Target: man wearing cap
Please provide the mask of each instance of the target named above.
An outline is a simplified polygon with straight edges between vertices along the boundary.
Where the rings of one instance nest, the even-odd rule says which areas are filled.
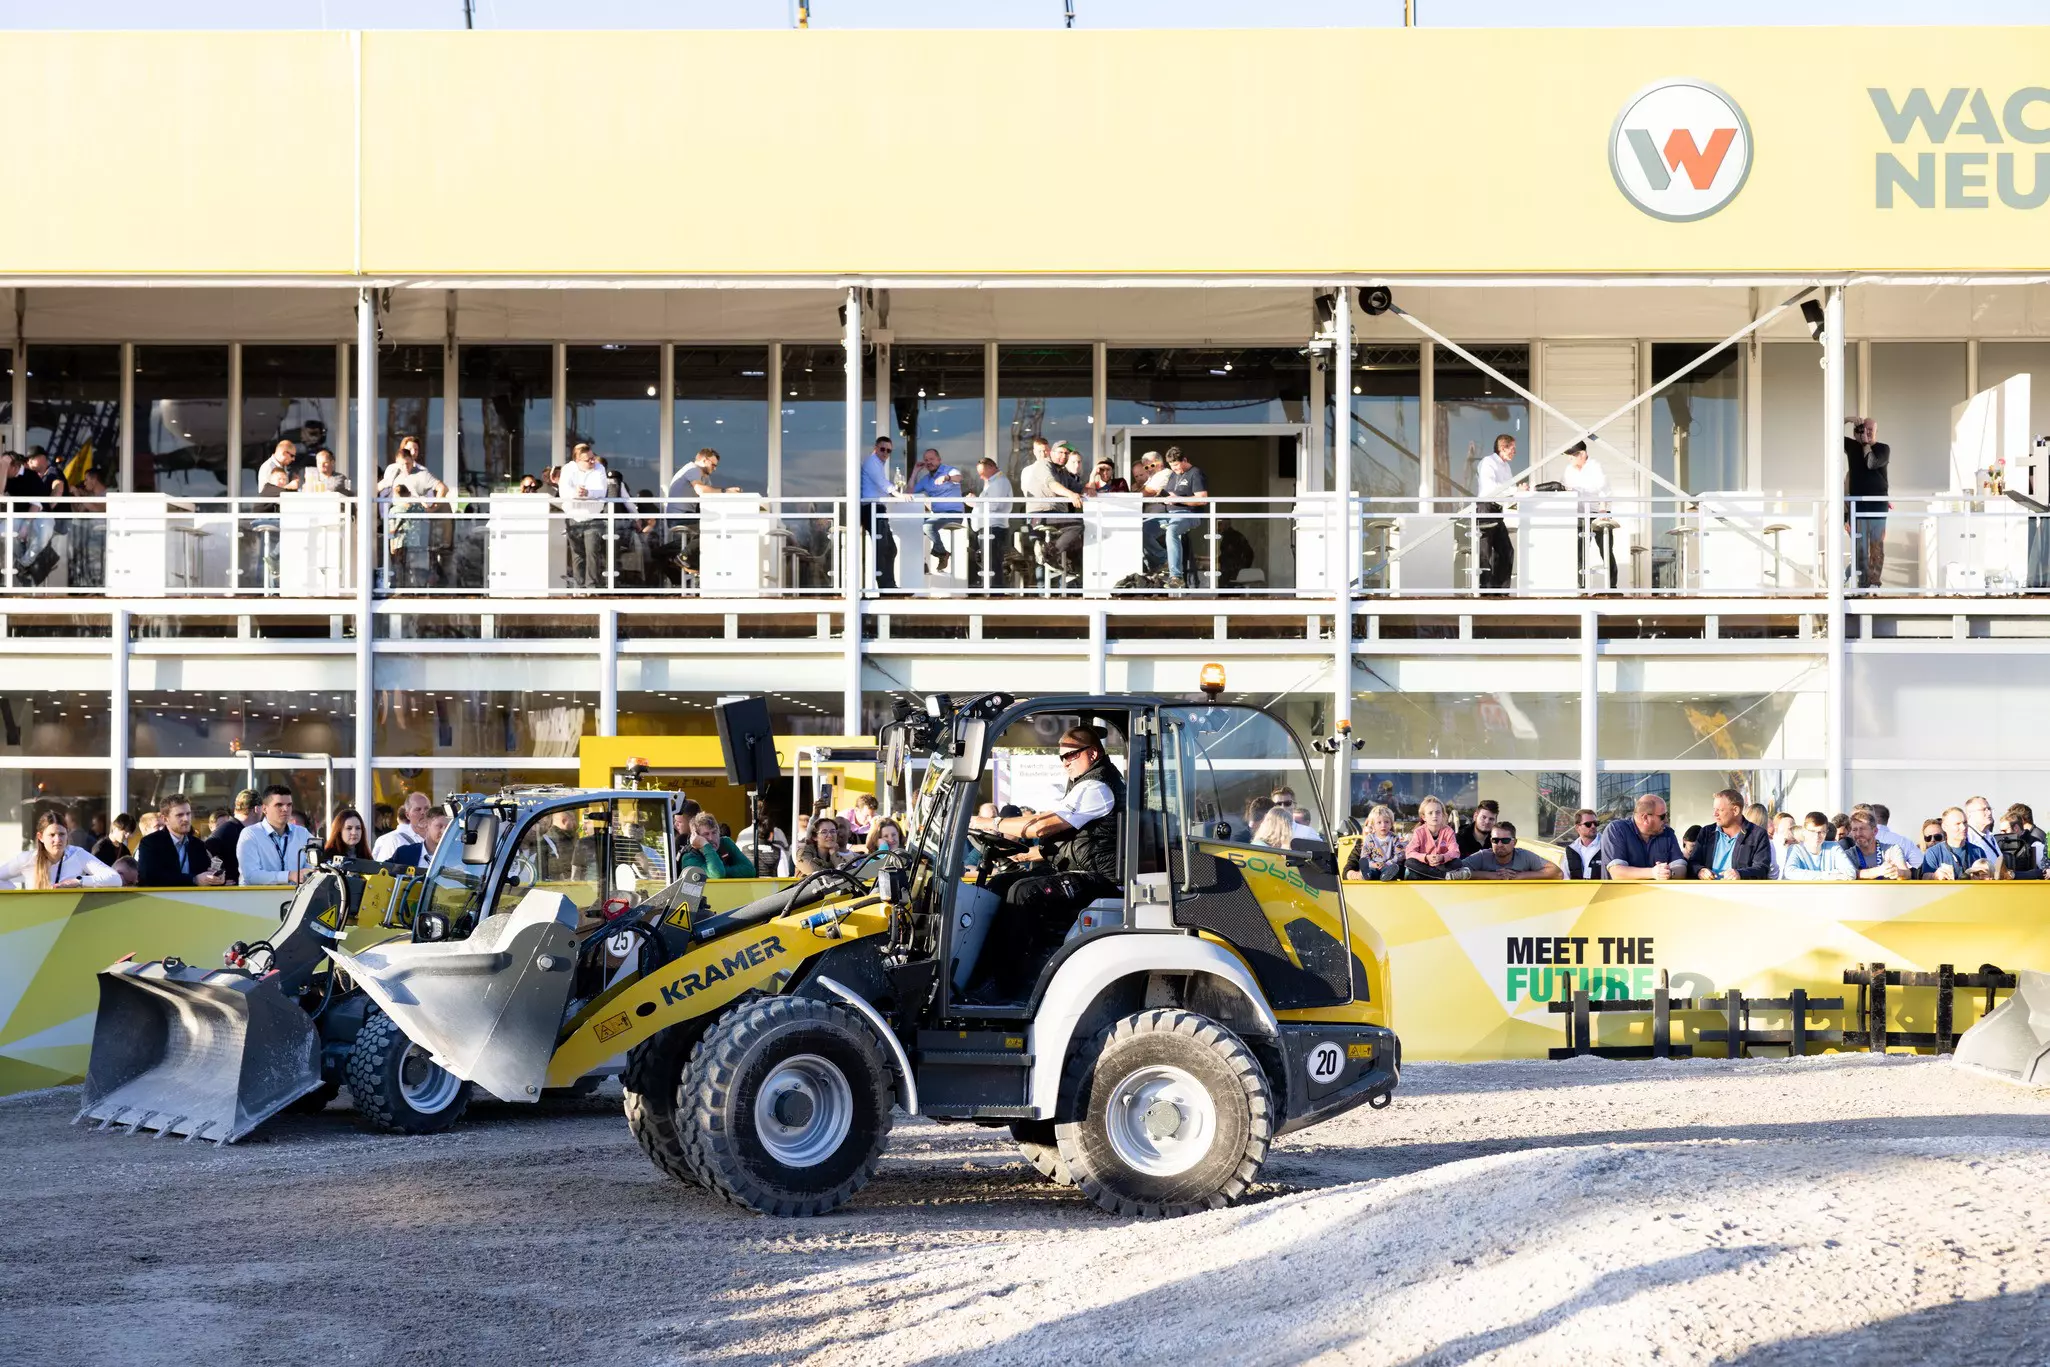
[[[1160,486],[1158,498],[1164,505],[1164,513],[1145,518],[1144,531],[1149,561],[1156,564],[1164,560],[1168,589],[1185,587],[1186,533],[1202,521],[1200,510],[1209,498],[1202,472],[1179,447],[1169,447],[1166,453],[1167,473]]]
[[[232,815],[216,821],[204,846],[209,854],[220,859],[225,880],[232,885],[240,880],[240,871],[237,851],[240,837],[245,826],[254,820],[259,800],[255,790],[246,788],[236,793]]]

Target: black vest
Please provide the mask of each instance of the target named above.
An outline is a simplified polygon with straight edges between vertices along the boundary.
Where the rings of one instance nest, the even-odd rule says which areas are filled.
[[[1070,782],[1064,794],[1072,792],[1079,784],[1092,780],[1101,781],[1109,787],[1113,797],[1112,810],[1085,825],[1066,838],[1052,856],[1051,865],[1059,871],[1093,873],[1114,883],[1121,882],[1122,873],[1118,857],[1119,836],[1126,796],[1124,780],[1107,755],[1102,755],[1092,766]]]

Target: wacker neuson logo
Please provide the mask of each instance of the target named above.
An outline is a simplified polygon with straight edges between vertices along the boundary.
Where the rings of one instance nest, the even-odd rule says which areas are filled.
[[[1613,176],[1621,192],[1644,213],[1673,223],[1702,219],[1720,210],[1738,194],[1748,176],[1754,151],[1748,123],[1733,99],[1714,85],[1691,79],[1672,79],[1650,85],[1626,102],[1612,129],[1609,156]]]
[[[1943,150],[1880,151],[1876,155],[1874,201],[1879,210],[1909,205],[1925,209],[1986,209],[1996,202],[2010,209],[2035,210],[2050,202],[2050,151],[2033,151],[2032,147],[2050,144],[2050,87],[2034,86],[2005,91],[1954,87],[1937,94],[1920,87],[1898,92],[1878,87],[1867,92],[1888,142],[1899,149],[1918,143]]]

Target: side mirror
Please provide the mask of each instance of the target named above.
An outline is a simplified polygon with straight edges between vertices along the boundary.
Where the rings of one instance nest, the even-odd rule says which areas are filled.
[[[472,816],[465,828],[462,858],[463,864],[473,866],[490,864],[494,858],[500,826],[498,817],[495,812],[483,811]]]
[[[964,724],[959,753],[952,758],[952,777],[958,781],[973,782],[978,778],[982,767],[987,735],[987,724],[981,720],[974,720]]]

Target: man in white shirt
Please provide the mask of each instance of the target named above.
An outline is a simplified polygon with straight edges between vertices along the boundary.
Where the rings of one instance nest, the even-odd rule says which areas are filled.
[[[1516,448],[1515,438],[1505,433],[1497,436],[1492,452],[1478,463],[1476,475],[1478,549],[1480,570],[1479,585],[1483,591],[1508,589],[1513,579],[1515,546],[1503,519],[1503,505],[1518,488],[1513,470]]]
[[[558,488],[567,515],[568,565],[575,588],[596,589],[604,567],[602,534],[604,530],[602,519],[608,500],[609,474],[590,443],[580,442],[572,448],[572,461],[562,469]]]
[[[1046,544],[1046,563],[1059,574],[1079,582],[1084,532],[1080,514],[1085,500],[1078,487],[1071,487],[1064,478],[1058,452],[1043,438],[1033,439],[1035,458],[1021,474],[1027,519],[1035,529],[1043,531]]]
[[[669,512],[675,527],[672,538],[678,545],[681,569],[687,574],[697,571],[700,551],[700,511],[697,498],[710,494],[743,492],[740,486],[719,486],[714,482],[722,459],[715,449],[704,446],[672,479],[668,487]]]
[[[1560,481],[1578,496],[1580,524],[1579,551],[1579,570],[1584,592],[1592,587],[1587,575],[1590,541],[1607,565],[1610,591],[1618,586],[1618,570],[1614,549],[1615,526],[1609,516],[1608,498],[1610,492],[1603,467],[1590,456],[1586,442],[1582,439],[1566,451],[1567,464]]]
[[[1967,820],[1967,841],[1994,865],[2001,863],[2002,853],[1995,829],[1995,821],[1989,798],[1979,794],[1968,799],[1962,808]],[[1881,821],[1881,840],[1885,839],[1889,814],[1878,804],[1872,804],[1874,813]]]
[[[1868,804],[1859,804],[1871,813],[1875,826],[1875,838],[1881,849],[1898,848],[1911,864],[1918,863],[1922,852],[1919,842],[1911,840],[1900,832],[1890,827],[1890,809],[1884,804]],[[1971,806],[1968,802],[1966,809],[1969,818]],[[1991,852],[1998,854],[1997,847]]]
[[[311,840],[310,830],[292,820],[294,801],[290,788],[273,784],[263,791],[262,820],[245,828],[238,839],[237,856],[241,882],[243,886],[297,884],[304,880],[305,870],[301,865],[301,853]]]
[[[297,492],[301,487],[301,480],[294,472],[297,454],[296,444],[289,440],[279,440],[272,455],[261,465],[257,474],[258,495],[267,499],[284,492]],[[259,518],[248,524],[259,536],[264,589],[276,590],[279,580],[279,524],[274,516]],[[271,502],[267,507],[274,515],[277,505]]]
[[[976,463],[982,486],[977,493],[967,497],[972,509],[974,535],[971,539],[971,580],[978,585],[989,587],[1001,562],[1015,492],[1011,481],[992,458],[985,456]]]
[[[417,588],[426,583],[429,562],[430,524],[424,518],[408,514],[425,511],[426,505],[448,498],[447,487],[421,463],[418,439],[408,436],[401,439],[394,460],[383,473],[375,492],[392,500],[387,511],[386,536],[396,585]]]
[[[1159,452],[1149,451],[1142,454],[1134,467],[1132,482],[1137,491],[1146,496],[1158,497],[1171,474]]]
[[[1602,876],[1598,818],[1594,810],[1582,808],[1576,813],[1574,829],[1571,838],[1560,843],[1563,853],[1562,864],[1568,879],[1585,880],[1600,880]]]
[[[402,805],[400,823],[394,830],[379,836],[372,845],[372,856],[379,861],[390,860],[401,846],[420,842],[419,825],[432,805],[429,795],[421,790],[408,793]]]

